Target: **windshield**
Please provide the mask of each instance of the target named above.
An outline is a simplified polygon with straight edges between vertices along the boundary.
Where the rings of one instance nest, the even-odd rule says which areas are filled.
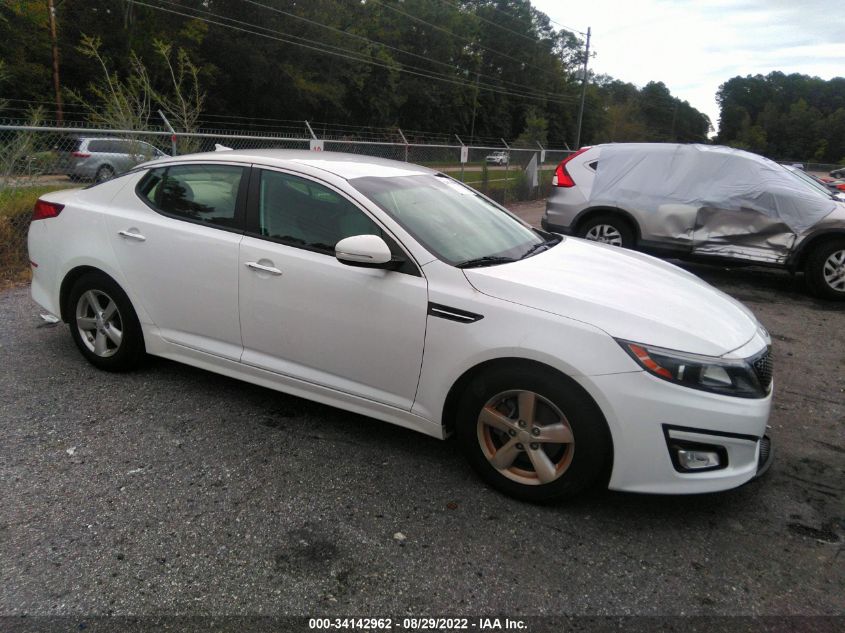
[[[546,243],[543,237],[501,208],[486,200],[471,189],[443,176],[425,175],[396,177],[371,177],[351,179],[349,183],[385,211],[416,239],[438,258],[452,265],[459,265],[485,258],[491,258],[485,263],[494,264],[523,257],[535,246]]]
[[[797,168],[791,168],[787,166],[783,167],[796,178],[804,183],[817,192],[822,194],[826,197],[829,198],[833,197],[833,192],[828,189],[827,187],[804,172],[804,171]]]

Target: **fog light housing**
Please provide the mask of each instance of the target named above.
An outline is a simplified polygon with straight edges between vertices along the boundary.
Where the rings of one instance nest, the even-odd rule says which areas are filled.
[[[669,439],[668,447],[672,462],[676,471],[684,473],[696,473],[723,469],[728,467],[728,454],[725,446],[705,444],[673,439]]]
[[[718,453],[714,451],[708,451],[685,449],[678,449],[677,454],[679,464],[683,470],[698,470],[714,468],[720,466],[720,461]]]

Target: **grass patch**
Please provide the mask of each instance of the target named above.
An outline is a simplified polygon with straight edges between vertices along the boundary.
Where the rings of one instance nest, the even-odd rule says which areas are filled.
[[[523,170],[514,168],[507,171],[501,170],[491,170],[487,172],[487,179],[485,183],[483,171],[464,171],[462,180],[460,169],[443,170],[444,173],[497,200],[502,201],[506,190],[508,201],[519,201],[548,196],[554,172],[553,168],[540,170],[538,174],[539,186],[539,194],[535,195],[534,191],[527,185]]]
[[[523,173],[521,169],[514,168],[507,171],[503,170],[490,170],[488,173],[489,182],[491,187],[504,188],[507,186],[514,186],[519,180],[521,174]],[[449,169],[440,171],[471,186],[474,186],[482,183],[483,177],[481,171],[464,171],[463,178],[461,178],[461,169]],[[550,182],[554,169],[544,169],[539,171],[539,178],[541,182]]]
[[[27,235],[33,207],[39,197],[52,191],[70,187],[59,185],[45,185],[41,186],[0,189],[0,289],[30,281],[30,269],[27,251]]]

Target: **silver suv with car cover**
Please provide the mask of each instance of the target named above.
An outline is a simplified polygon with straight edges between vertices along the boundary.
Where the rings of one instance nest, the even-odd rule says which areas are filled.
[[[677,258],[716,263],[744,263],[803,271],[811,292],[823,298],[845,300],[845,204],[769,159],[741,150],[718,146],[648,143],[597,145],[571,154],[558,165],[542,223],[546,230],[579,236],[591,240]]]

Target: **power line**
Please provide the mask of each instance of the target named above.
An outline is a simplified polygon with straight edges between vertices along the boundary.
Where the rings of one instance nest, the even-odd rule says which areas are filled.
[[[160,2],[181,8],[203,13],[225,20],[246,26],[259,29],[283,36],[282,38],[271,38],[332,54],[322,49],[330,48],[347,54],[351,53],[357,61],[387,68],[395,68],[388,65],[375,62],[349,49],[327,44],[247,22],[216,13],[185,6],[171,0],[157,0]],[[514,91],[509,92],[493,84],[483,83],[490,91],[519,96],[554,101],[561,103],[565,101],[574,101],[574,97],[561,95],[556,99],[551,99],[552,93],[544,93],[525,86],[520,86],[533,92],[525,94]],[[405,64],[395,70],[425,77],[438,79],[461,85],[465,83],[455,81],[449,76],[425,69]],[[321,48],[299,44],[283,39],[286,37],[306,42]],[[203,19],[198,16],[186,16],[198,19]],[[162,7],[157,7],[161,10],[168,11]],[[461,70],[455,67],[450,66],[454,70]],[[171,11],[180,15],[185,15],[180,13]],[[150,6],[143,3],[139,3],[145,6]]]
[[[554,73],[506,54],[479,45],[471,39],[459,35],[445,28],[422,19],[383,2],[382,0],[368,0],[375,3],[410,19],[427,25],[451,36],[477,46],[482,50],[509,59],[527,67],[536,69],[546,74],[557,77]]]
[[[502,30],[523,38],[536,44],[541,42],[540,40],[530,36],[518,32],[480,16],[477,12],[462,12],[460,6],[448,0],[440,0],[440,2],[452,8],[465,15],[470,15],[480,21],[482,21]],[[513,19],[515,17],[503,11],[499,11]]]
[[[345,31],[329,25],[270,6],[254,0],[240,0],[243,2],[299,20],[331,31],[336,33],[399,52],[399,53],[423,60],[427,62],[454,70],[458,68],[452,64],[433,59],[430,57],[411,52],[358,34]],[[506,84],[529,91],[572,99],[572,97],[555,93],[542,93],[531,87],[480,73],[481,77]],[[537,39],[527,38],[536,43],[540,43]]]
[[[361,63],[380,67],[395,71],[466,87],[466,82],[451,78],[413,67],[403,66],[393,66],[375,61],[358,55],[350,55],[348,49],[343,49],[304,38],[287,34],[280,34],[288,37],[309,42],[313,45],[305,44],[281,37],[259,32],[195,15],[189,14],[138,0],[134,0],[135,4],[160,11],[202,21],[206,23],[298,46],[325,54],[348,59]],[[552,98],[543,94],[525,94],[481,83],[483,90],[511,96],[540,100],[563,104],[572,102],[572,98]],[[204,12],[219,18],[276,33],[280,32],[212,13]],[[332,51],[327,48],[346,51],[346,53]],[[158,0],[173,5],[175,4],[166,0]],[[187,8],[182,5],[174,5],[183,8]]]
[[[577,33],[586,36],[586,32],[562,24],[553,19],[548,15],[548,14],[544,14],[550,22],[556,24],[563,29],[568,31]],[[511,14],[496,7],[492,5],[487,7],[497,12],[512,18]]]

